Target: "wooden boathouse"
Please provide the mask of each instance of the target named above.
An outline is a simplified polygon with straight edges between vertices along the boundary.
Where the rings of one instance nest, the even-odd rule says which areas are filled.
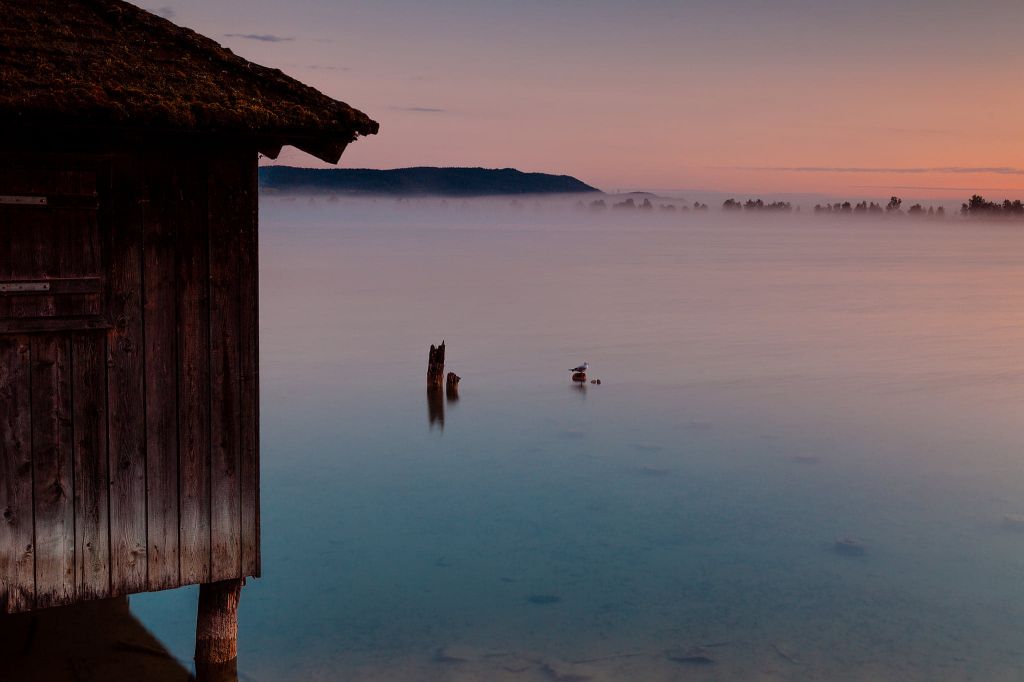
[[[366,115],[275,70],[250,63],[207,38],[120,0],[0,0],[0,341],[0,615],[198,583],[211,610],[236,600],[241,579],[260,575],[257,265],[257,155],[273,157],[287,144],[333,164],[349,143],[379,129]]]

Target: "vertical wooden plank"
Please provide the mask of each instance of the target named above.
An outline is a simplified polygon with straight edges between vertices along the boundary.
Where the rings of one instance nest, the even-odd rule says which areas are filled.
[[[241,447],[240,420],[241,382],[240,371],[240,298],[238,285],[239,265],[238,244],[246,203],[236,186],[241,168],[237,154],[215,152],[210,161],[208,204],[210,249],[211,467],[211,580],[217,581],[241,577],[240,514],[240,485],[239,470]]]
[[[125,157],[116,157],[113,162],[114,180],[105,216],[107,226],[110,280],[108,309],[113,325],[108,334],[108,452],[110,479],[110,520],[111,592],[113,596],[146,590],[147,583],[145,420],[143,368],[142,271],[141,251],[142,241],[141,191],[137,182],[136,167]]]
[[[48,246],[49,252],[46,259],[46,277],[67,277],[80,275],[81,248],[81,212],[55,208],[50,210],[53,216],[53,228]],[[74,313],[74,306],[70,296],[51,296],[53,316],[64,317]]]
[[[181,159],[164,157],[146,168],[148,202],[143,213],[143,268],[146,449],[146,506],[148,561],[148,588],[155,591],[179,585],[178,522],[177,352],[175,218],[181,198],[178,180],[180,172],[188,172]]]
[[[206,195],[207,191],[206,166],[197,162],[191,181],[183,185],[186,190],[178,242],[178,317],[180,513],[180,570],[182,583],[210,583],[211,530],[210,515],[210,378],[209,242]]]
[[[258,342],[259,338],[258,315],[258,183],[256,154],[241,158],[243,176],[238,184],[246,204],[239,217],[241,232],[238,247],[240,258],[239,286],[241,298],[239,331],[240,335],[241,398],[241,457],[240,461],[241,515],[240,520],[242,573],[246,576],[260,576],[259,499],[259,428]]]
[[[53,212],[48,208],[32,209],[32,214],[23,214],[18,221],[19,229],[11,232],[11,251],[12,279],[37,279],[47,277],[53,269],[53,252],[56,246]],[[53,296],[39,296],[22,295],[11,297],[11,314],[15,317],[52,317],[55,312],[55,302]]]
[[[8,280],[12,279],[14,265],[13,260],[12,241],[15,237],[16,231],[16,215],[11,207],[0,207],[0,280]],[[0,296],[0,320],[10,317],[12,310],[11,296]],[[4,191],[2,183],[0,185],[0,192]]]
[[[82,269],[84,275],[95,275],[100,277],[102,282],[106,280],[105,264],[100,233],[99,211],[93,210],[84,214],[82,241]],[[89,297],[76,306],[79,314],[102,314],[103,310],[103,298],[98,295]],[[96,184],[96,176],[91,174],[93,188]]]
[[[99,253],[96,243],[98,236],[98,223],[95,209],[84,208],[74,209],[54,209],[55,225],[48,274],[54,277],[80,277],[101,275]],[[96,308],[97,297],[88,296],[77,296],[65,294],[51,297],[54,316],[66,316],[92,314],[99,312]]]
[[[0,443],[4,444],[0,461],[0,613],[24,611],[33,607],[35,598],[33,506],[32,501],[32,436],[31,431],[30,344],[25,337],[0,337]]]
[[[36,564],[36,606],[40,608],[71,602],[75,594],[75,532],[73,476],[73,449],[70,340],[64,335],[41,335],[32,338],[32,421]]]
[[[75,333],[71,340],[73,373],[74,487],[76,574],[77,595],[79,599],[95,599],[107,597],[110,593],[108,501],[109,486],[107,452],[106,373],[106,337],[104,333]]]

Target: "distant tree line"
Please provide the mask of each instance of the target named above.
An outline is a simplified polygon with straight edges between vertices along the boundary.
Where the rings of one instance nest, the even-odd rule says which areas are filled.
[[[812,208],[815,214],[899,215],[924,218],[945,218],[946,212],[943,206],[925,206],[917,202],[904,210],[902,198],[893,195],[885,206],[875,202],[861,201],[855,204],[848,201],[833,203],[817,204]],[[1024,201],[1004,199],[1001,203],[987,200],[980,195],[973,195],[968,201],[962,204],[960,214],[965,217],[984,218],[1005,218],[1024,219]],[[722,202],[721,209],[727,212],[761,211],[772,212],[790,212],[794,210],[793,205],[785,201],[766,202],[762,199],[748,199],[742,202],[733,197]],[[639,202],[631,197],[611,204],[612,209],[630,209],[649,211],[656,207],[662,211],[690,211],[691,205],[667,203],[654,204],[647,196]],[[591,210],[604,210],[609,207],[603,198],[588,203]],[[697,201],[692,204],[693,210],[708,211],[708,204]],[[581,201],[576,205],[580,208],[586,207]]]
[[[728,211],[736,211],[740,210],[755,211],[792,211],[792,206],[789,202],[779,201],[769,203],[765,203],[762,199],[749,199],[741,204],[740,202],[733,198],[729,198],[723,202],[722,209]]]
[[[892,196],[885,207],[875,202],[862,201],[856,204],[852,204],[848,201],[840,203],[828,204],[815,204],[814,213],[862,214],[904,214],[902,207],[903,201],[900,197]],[[925,207],[919,203],[911,206],[905,213],[910,216],[921,217],[931,216],[936,217],[944,217],[946,211],[942,206],[936,207]]]
[[[1004,199],[1002,203],[990,201],[979,195],[973,195],[968,201],[962,204],[960,212],[962,216],[988,218],[994,217],[1011,218],[1024,218],[1024,201]],[[813,210],[817,213],[873,213],[904,214],[901,197],[892,196],[885,208],[874,202],[862,202],[852,206],[850,202],[816,205]],[[942,206],[925,208],[922,204],[918,203],[909,207],[905,212],[908,216],[925,217],[930,216],[945,217],[945,210]]]
[[[961,215],[972,217],[1004,217],[1017,218],[1024,217],[1024,204],[1019,199],[1011,202],[1008,198],[1001,203],[988,201],[979,195],[973,195],[968,202],[962,204]]]
[[[619,202],[611,204],[611,209],[640,210],[653,210],[654,205],[649,198],[644,198],[639,204],[631,197]],[[594,211],[600,211],[608,209],[608,204],[602,199],[590,201],[588,207]],[[663,211],[674,211],[678,210],[687,211],[691,208],[684,204],[678,207],[674,204],[659,204],[658,208]],[[699,211],[708,209],[708,205],[695,200],[692,206],[693,210]],[[581,201],[577,203],[577,208],[583,208],[584,204]]]
[[[855,205],[848,201],[842,203],[828,204],[816,204],[814,207],[814,213],[850,213],[865,214],[869,213],[876,214],[880,214],[884,212],[882,206],[877,203],[864,201],[860,202]]]

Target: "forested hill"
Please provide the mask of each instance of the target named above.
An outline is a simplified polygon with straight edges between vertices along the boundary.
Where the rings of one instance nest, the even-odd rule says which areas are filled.
[[[259,182],[261,189],[279,192],[318,192],[371,195],[473,197],[513,195],[601,192],[571,176],[540,173],[525,173],[515,169],[453,168],[421,167],[385,170],[361,169],[314,169],[283,166],[264,166],[259,168]]]

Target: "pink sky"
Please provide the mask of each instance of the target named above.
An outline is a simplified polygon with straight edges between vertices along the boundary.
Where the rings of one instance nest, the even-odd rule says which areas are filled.
[[[574,175],[603,189],[701,189],[748,193],[807,192],[870,197],[898,191],[917,197],[963,197],[976,190],[995,197],[1024,195],[1024,89],[1019,86],[1024,67],[1024,4],[1019,1],[873,0],[745,0],[693,1],[524,0],[502,3],[461,0],[381,0],[358,3],[333,0],[156,0],[139,4],[225,43],[244,57],[280,69],[370,114],[382,124],[381,135],[356,142],[346,153],[340,166],[385,168],[418,165],[509,167]],[[288,149],[278,162],[315,167],[318,161]]]

